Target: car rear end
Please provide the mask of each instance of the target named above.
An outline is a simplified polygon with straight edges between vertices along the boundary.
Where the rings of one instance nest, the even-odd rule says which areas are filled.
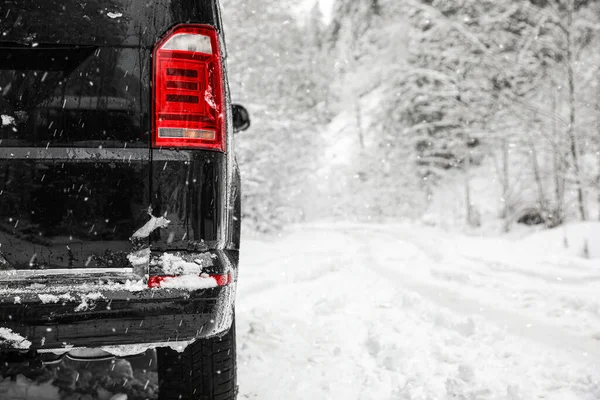
[[[182,342],[223,334],[231,325],[239,254],[239,176],[232,149],[231,107],[228,101],[223,37],[217,0],[87,0],[0,0],[0,296],[0,347],[47,351],[85,347]]]

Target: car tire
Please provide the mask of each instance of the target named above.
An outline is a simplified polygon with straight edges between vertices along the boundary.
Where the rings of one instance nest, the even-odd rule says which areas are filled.
[[[159,400],[235,400],[237,396],[237,375],[235,321],[224,335],[211,338],[198,340],[191,344],[181,353],[169,348],[157,348],[159,395]]]

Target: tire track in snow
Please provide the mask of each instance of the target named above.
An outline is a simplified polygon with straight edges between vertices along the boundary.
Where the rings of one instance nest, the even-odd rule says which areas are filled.
[[[482,304],[478,300],[455,291],[440,284],[425,283],[414,278],[414,275],[403,273],[403,269],[395,269],[385,266],[380,261],[369,264],[377,273],[392,279],[401,287],[412,290],[424,297],[434,302],[441,307],[448,308],[457,313],[464,316],[478,315],[502,328],[506,329],[510,334],[524,338],[537,343],[542,343],[558,351],[563,351],[586,358],[600,361],[600,342],[588,337],[576,335],[563,331],[560,327],[540,321],[511,310],[502,309],[486,304]],[[365,246],[373,260],[377,260],[378,255],[373,250],[382,240],[371,241],[372,246]],[[397,236],[388,232],[378,232],[390,238],[397,241]],[[434,256],[432,260],[441,259]],[[402,257],[396,260],[402,262]],[[409,246],[415,244],[408,242]],[[360,241],[360,236],[356,237]],[[367,241],[372,239],[366,238]]]
[[[426,240],[418,236],[418,245],[410,242],[411,234],[404,232],[400,243],[396,232],[384,229],[375,232],[367,226],[333,228],[306,227],[266,246],[261,243],[252,260],[245,256],[241,276],[238,305],[241,398],[266,400],[320,398],[341,400],[432,399],[524,400],[541,396],[547,399],[594,399],[594,390],[600,394],[600,386],[595,378],[576,375],[598,354],[580,355],[587,347],[570,347],[577,339],[559,332],[549,339],[544,339],[545,327],[525,326],[533,321],[525,315],[516,315],[510,310],[483,308],[479,301],[467,296],[457,288],[449,288],[428,273],[430,268],[442,265],[448,256],[441,247],[431,257],[428,247],[436,245],[436,237]],[[265,250],[277,255],[268,262],[264,261]],[[511,385],[516,382],[522,386],[521,396]],[[385,264],[391,262],[403,268],[395,269]],[[488,377],[478,369],[492,371]],[[568,361],[553,361],[555,357]]]
[[[384,228],[371,225],[346,227],[347,232],[368,238],[373,238],[376,231],[379,239],[371,241],[377,246],[380,242],[397,243],[395,247],[408,245],[411,252],[415,249],[421,250],[421,255],[408,261],[423,261],[426,269],[430,269],[430,275],[422,276],[420,280],[432,284],[436,281],[439,287],[447,287],[450,281],[475,292],[484,299],[491,293],[496,292],[495,302],[491,303],[488,297],[485,307],[489,309],[506,309],[506,305],[510,305],[513,310],[520,309],[531,312],[530,308],[537,308],[548,321],[539,321],[538,317],[532,318],[539,323],[561,329],[554,321],[562,321],[562,330],[573,337],[576,329],[587,330],[586,335],[579,335],[586,340],[596,344],[600,335],[600,302],[594,298],[593,293],[600,291],[600,286],[596,280],[579,281],[583,290],[577,290],[576,280],[570,267],[559,264],[555,265],[544,259],[524,262],[544,270],[546,265],[552,265],[555,270],[554,279],[540,280],[549,283],[548,287],[533,285],[530,278],[536,279],[537,272],[527,270],[522,267],[516,267],[504,262],[465,253],[465,248],[454,248],[453,238],[442,232],[436,238],[436,232],[427,227],[423,228],[400,225]],[[499,273],[517,278],[510,281],[499,279]],[[472,295],[466,297],[476,302],[480,302],[480,297]],[[467,238],[469,245],[477,244],[476,238]],[[580,269],[587,271],[590,266],[583,262]],[[398,263],[398,257],[394,256],[386,261]],[[513,273],[504,272],[498,265],[509,268]],[[399,250],[403,263],[406,264],[404,251]],[[380,246],[378,254],[390,253]],[[564,263],[572,265],[573,261],[565,258]],[[422,234],[432,236],[425,241]],[[417,274],[410,273],[413,282]],[[507,243],[499,240],[500,246]],[[519,313],[522,318],[526,318],[525,314]],[[434,254],[433,258],[429,253],[430,249]],[[499,290],[504,284],[504,291]],[[387,241],[380,238],[387,237]]]
[[[242,398],[278,399],[332,398],[339,399],[379,399],[389,393],[388,388],[381,388],[381,396],[374,395],[370,383],[378,380],[378,369],[376,361],[370,358],[366,344],[369,330],[365,318],[369,319],[372,312],[370,300],[366,300],[370,290],[365,290],[365,280],[369,281],[371,289],[377,287],[378,277],[364,277],[359,274],[366,261],[361,254],[361,245],[345,234],[330,231],[321,236],[312,232],[304,237],[308,243],[303,243],[294,236],[294,245],[282,250],[277,242],[271,250],[283,257],[273,265],[245,265],[246,271],[254,285],[244,290],[243,275],[240,287],[238,304],[240,359],[240,385]],[[287,267],[286,278],[273,286],[256,287],[257,274],[273,275],[273,271],[284,272]],[[266,390],[260,383],[272,379],[273,375],[279,376]],[[291,260],[285,267],[281,262],[286,256]],[[270,369],[273,365],[277,366],[275,371]]]
[[[524,270],[503,262],[488,260],[477,257],[465,257],[465,259],[484,266],[492,271],[501,273],[518,275],[527,278],[532,278],[541,280],[551,284],[555,284],[560,285],[564,284],[577,285],[581,285],[592,284],[600,282],[600,275],[565,276],[564,274],[558,275],[548,275]],[[547,263],[543,263],[539,266],[552,265]]]

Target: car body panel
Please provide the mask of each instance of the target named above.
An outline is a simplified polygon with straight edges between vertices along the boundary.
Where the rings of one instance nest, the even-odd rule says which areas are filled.
[[[227,329],[233,307],[239,255],[240,225],[240,176],[233,151],[231,110],[225,63],[223,72],[226,107],[226,151],[151,148],[152,118],[152,50],[161,37],[178,23],[200,23],[217,28],[225,57],[218,2],[214,0],[158,0],[150,3],[142,0],[44,0],[0,0],[0,137],[0,327],[6,327],[32,341],[32,349],[71,346],[104,346],[165,341],[174,335],[186,340],[213,335]],[[130,258],[141,251],[151,252],[153,260],[165,254],[207,255],[216,259],[201,272],[230,274],[233,280],[227,286],[200,290],[176,290],[140,288],[152,273],[160,274],[147,264],[141,274]],[[135,232],[156,216],[171,221],[145,238],[131,239]],[[103,294],[92,309],[74,311],[85,295],[93,292]],[[44,303],[45,295],[66,297],[55,303]],[[147,329],[135,328],[143,320]]]

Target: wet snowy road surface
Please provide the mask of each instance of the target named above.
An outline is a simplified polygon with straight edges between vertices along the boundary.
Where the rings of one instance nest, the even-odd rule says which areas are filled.
[[[278,400],[313,399],[561,399],[600,399],[600,262],[549,252],[534,242],[462,237],[435,229],[410,225],[378,225],[338,224],[298,227],[271,241],[245,240],[243,248],[237,307],[240,399]]]

